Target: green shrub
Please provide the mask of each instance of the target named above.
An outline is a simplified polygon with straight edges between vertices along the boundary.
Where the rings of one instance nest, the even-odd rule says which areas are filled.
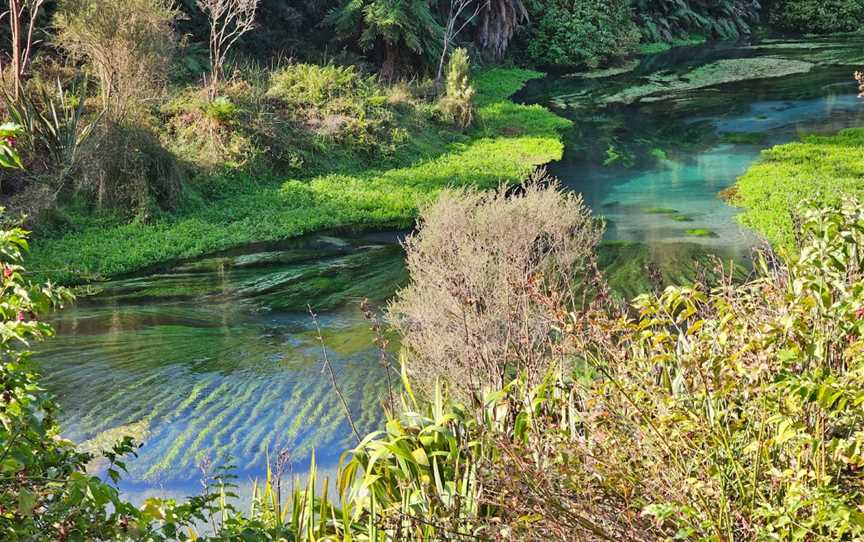
[[[237,107],[227,96],[220,96],[206,103],[204,111],[207,117],[219,123],[228,123],[236,118],[238,111]]]
[[[475,91],[470,82],[470,61],[467,50],[458,47],[452,54],[449,60],[445,94],[439,102],[438,106],[444,119],[448,122],[456,124],[464,129],[472,125],[474,113],[474,101]]]
[[[286,106],[298,109],[321,108],[329,108],[335,110],[361,112],[365,110],[366,102],[378,94],[374,79],[361,76],[355,66],[320,65],[309,64],[292,64],[276,72],[272,76],[268,96],[278,100]]]
[[[533,23],[530,32],[527,51],[532,60],[538,64],[566,66],[584,65],[593,68],[607,63],[634,50],[640,41],[640,33],[633,21],[629,0],[554,0],[544,1],[534,0],[527,4]]]
[[[387,98],[373,77],[362,77],[352,65],[346,67],[330,65],[293,64],[274,73],[266,96],[276,102],[286,116],[323,139],[335,141],[371,150],[385,146],[390,140],[394,114],[387,106]]]
[[[794,32],[829,33],[859,31],[864,17],[864,0],[775,0],[771,6],[770,17],[770,23],[779,29]]]

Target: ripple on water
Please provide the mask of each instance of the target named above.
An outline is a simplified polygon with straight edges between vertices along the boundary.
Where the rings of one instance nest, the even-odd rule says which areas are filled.
[[[316,329],[304,308],[307,302],[318,310],[328,353],[360,426],[367,431],[380,421],[378,398],[383,397],[383,378],[368,323],[364,321],[355,300],[365,294],[374,299],[384,299],[405,281],[402,249],[380,238],[315,241],[315,246],[324,247],[315,259],[311,249],[265,250],[183,263],[159,273],[102,284],[102,293],[54,316],[57,337],[45,344],[37,354],[48,388],[57,395],[63,409],[62,425],[65,435],[94,449],[126,433],[145,442],[137,458],[129,461],[129,475],[124,486],[144,490],[149,487],[184,488],[199,476],[198,463],[206,457],[215,464],[233,464],[239,473],[254,476],[263,473],[267,454],[288,446],[295,461],[302,462],[315,450],[322,462],[335,462],[351,436],[340,406],[320,365],[321,352]]]

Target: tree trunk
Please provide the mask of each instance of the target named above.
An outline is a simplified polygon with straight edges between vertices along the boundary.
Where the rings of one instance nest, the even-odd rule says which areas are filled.
[[[385,41],[385,57],[381,71],[381,77],[386,81],[390,82],[394,80],[398,72],[400,52],[398,45],[391,42]]]
[[[10,26],[12,43],[11,52],[12,74],[13,80],[14,96],[16,100],[20,97],[20,76],[21,68],[20,63],[21,59],[20,46],[20,23],[19,19],[20,13],[19,0],[10,0],[9,5]]]

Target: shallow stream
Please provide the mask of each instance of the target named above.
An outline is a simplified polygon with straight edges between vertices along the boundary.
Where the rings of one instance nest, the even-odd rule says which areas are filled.
[[[134,500],[153,493],[181,496],[198,491],[199,464],[204,458],[217,465],[233,465],[242,483],[262,475],[269,455],[288,449],[297,471],[303,471],[313,448],[326,471],[353,441],[321,363],[321,346],[307,303],[319,314],[324,342],[361,432],[374,429],[379,420],[384,380],[368,326],[357,305],[363,297],[383,302],[406,280],[397,232],[348,237],[315,236],[279,244],[252,246],[98,285],[99,293],[56,315],[57,337],[41,347],[38,355],[46,385],[61,401],[63,434],[95,450],[126,434],[145,442],[120,488]],[[566,156],[549,168],[568,187],[584,194],[587,203],[608,221],[606,264],[624,269],[647,258],[660,263],[671,278],[708,250],[743,262],[759,238],[738,225],[734,210],[717,197],[769,146],[794,139],[799,132],[830,131],[861,124],[863,110],[850,75],[864,60],[864,39],[824,42],[768,41],[758,45],[709,45],[674,50],[602,76],[558,75],[530,83],[518,99],[547,106],[576,123],[566,138]],[[619,283],[632,275],[620,270]]]

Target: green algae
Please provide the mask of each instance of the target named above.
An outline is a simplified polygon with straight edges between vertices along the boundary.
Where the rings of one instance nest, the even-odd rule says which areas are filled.
[[[579,72],[565,75],[564,78],[585,79],[593,80],[610,78],[629,73],[635,70],[640,64],[640,60],[628,60],[619,66],[615,66],[602,69],[597,69],[584,72]]]
[[[721,134],[720,143],[740,145],[763,145],[767,139],[767,134],[760,132],[727,132]]]
[[[642,243],[626,241],[602,242],[598,250],[598,263],[605,274],[613,294],[621,300],[631,300],[640,294],[671,285],[688,285],[697,280],[714,280],[720,276],[713,251],[701,245],[690,243],[665,243],[660,247],[653,247]],[[735,265],[732,271],[736,277],[743,278],[746,274],[746,269],[739,265]],[[651,282],[649,271],[660,279],[659,285]]]
[[[675,209],[670,208],[658,207],[651,207],[653,208],[648,208],[644,210],[644,214],[661,215],[674,215],[679,213],[679,211]]]
[[[647,77],[646,83],[629,87],[600,101],[602,105],[621,104],[629,104],[645,101],[661,101],[670,99],[685,92],[736,82],[758,79],[775,78],[808,72],[814,67],[813,63],[790,59],[763,57],[762,58],[722,59],[706,65],[698,67],[682,75],[668,72],[659,72]]]
[[[689,236],[707,238],[717,238],[718,236],[716,233],[710,230],[702,228],[698,228],[694,229],[690,229],[685,232]]]

